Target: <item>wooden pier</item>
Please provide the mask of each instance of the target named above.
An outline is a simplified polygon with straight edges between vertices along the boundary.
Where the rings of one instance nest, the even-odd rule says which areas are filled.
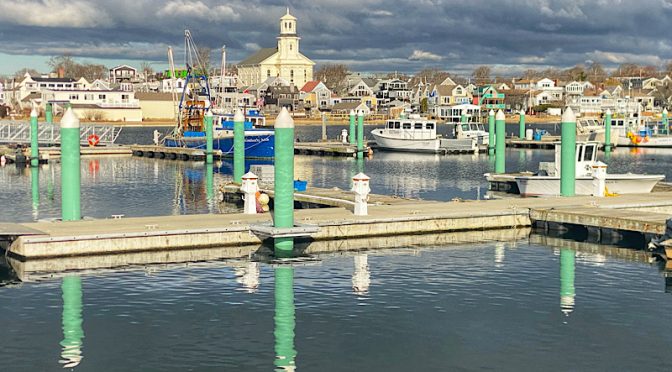
[[[357,146],[335,141],[328,141],[326,142],[295,142],[294,147],[294,152],[297,154],[308,155],[331,156],[341,156],[352,157],[357,155]],[[367,154],[371,148],[366,143],[364,146],[364,154]]]
[[[368,216],[356,216],[346,208],[339,207],[295,210],[295,223],[316,226],[320,230],[311,237],[312,241],[344,241],[364,238],[524,228],[536,224],[549,222],[609,229],[618,229],[649,234],[660,233],[665,220],[672,215],[672,192],[624,195],[599,199],[591,196],[505,199],[481,201],[461,201],[447,202],[402,200],[370,205]],[[9,254],[19,260],[145,252],[173,252],[186,249],[228,247],[242,255],[248,254],[249,250],[239,250],[241,246],[260,245],[263,240],[251,233],[252,226],[272,223],[271,213],[251,215],[238,214],[166,216],[76,221],[78,222],[41,222],[17,224],[14,233],[0,235],[7,242]],[[16,230],[20,227],[30,229],[30,234]],[[313,198],[322,197],[316,189]]]

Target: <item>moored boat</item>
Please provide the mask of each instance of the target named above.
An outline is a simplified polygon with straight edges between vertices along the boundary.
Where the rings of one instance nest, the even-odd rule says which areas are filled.
[[[386,122],[385,128],[379,129],[374,129],[371,133],[375,140],[379,148],[396,151],[437,153],[455,151],[474,152],[476,149],[476,142],[474,138],[464,139],[446,139],[437,134],[437,122],[433,121],[416,114],[410,114],[407,118],[404,114],[400,119],[391,119]]]

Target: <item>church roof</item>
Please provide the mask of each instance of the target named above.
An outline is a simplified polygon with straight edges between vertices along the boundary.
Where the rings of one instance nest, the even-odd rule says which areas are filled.
[[[244,60],[237,65],[255,65],[259,64],[265,60],[269,58],[278,52],[278,48],[263,48],[258,51]]]

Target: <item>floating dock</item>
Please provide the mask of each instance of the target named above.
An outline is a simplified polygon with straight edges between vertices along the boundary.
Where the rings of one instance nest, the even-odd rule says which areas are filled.
[[[205,161],[206,157],[206,153],[205,149],[200,149],[181,147],[171,147],[151,145],[134,145],[129,147],[133,156],[138,157],[156,158],[161,159],[192,161]],[[222,159],[222,150],[213,150],[213,159]]]
[[[343,156],[352,157],[357,155],[357,146],[335,141],[328,141],[326,142],[295,142],[294,149],[295,154],[327,156]],[[364,153],[367,154],[371,148],[366,143],[364,146]]]
[[[672,192],[624,195],[599,199],[591,196],[505,199],[481,201],[463,201],[445,202],[404,200],[390,204],[370,205],[368,216],[356,216],[348,209],[340,207],[295,210],[296,224],[314,225],[320,230],[310,237],[312,241],[338,241],[342,244],[351,239],[522,228],[549,222],[577,226],[593,226],[599,229],[634,231],[645,234],[661,233],[666,218],[672,216]],[[242,246],[263,244],[262,240],[250,232],[255,225],[268,225],[273,221],[270,213],[252,215],[238,214],[211,214],[91,220],[72,222],[42,222],[15,224],[14,231],[0,235],[0,240],[4,239],[10,256],[23,260],[144,252],[173,252],[185,249],[223,247],[228,247],[243,255],[250,252],[238,249]],[[22,227],[30,232],[21,232]]]

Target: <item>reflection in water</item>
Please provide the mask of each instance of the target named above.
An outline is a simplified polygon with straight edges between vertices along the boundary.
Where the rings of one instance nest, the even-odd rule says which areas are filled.
[[[213,163],[207,163],[206,166],[206,195],[209,213],[215,213],[215,208],[216,204],[214,188],[214,167]]]
[[[244,263],[243,266],[238,266],[234,268],[237,283],[241,284],[245,288],[247,292],[252,293],[257,292],[260,282],[260,272],[259,263],[250,261],[251,262]]]
[[[368,264],[368,255],[364,254],[359,254],[354,257],[354,269],[352,277],[352,287],[355,294],[368,294],[369,289],[370,285],[370,272]]]
[[[574,284],[575,280],[575,253],[573,250],[565,248],[560,250],[560,274],[561,280],[560,293],[561,311],[567,316],[574,311],[575,304],[575,288]]]
[[[39,166],[35,166],[30,168],[31,172],[31,188],[33,219],[36,220],[39,218],[40,190],[39,189]]]
[[[277,267],[275,270],[275,317],[274,315],[275,327],[274,333],[275,339],[275,361],[276,371],[292,371],[296,370],[295,359],[297,353],[294,346],[295,330],[295,312],[293,283],[294,277],[294,269],[291,267]]]
[[[61,359],[60,363],[63,364],[63,368],[73,368],[80,364],[83,358],[82,353],[82,340],[84,336],[82,325],[82,294],[81,279],[78,277],[64,277],[62,283],[62,292],[63,306],[62,317],[63,339],[60,344],[62,347]]]
[[[495,242],[495,267],[499,268],[502,267],[505,259],[505,243],[501,242],[497,242],[496,244]]]
[[[48,166],[50,165],[45,165],[44,168],[46,170],[48,169],[50,171],[48,176],[47,179],[47,195],[48,199],[53,201],[54,199],[54,185],[55,171],[54,167]]]

